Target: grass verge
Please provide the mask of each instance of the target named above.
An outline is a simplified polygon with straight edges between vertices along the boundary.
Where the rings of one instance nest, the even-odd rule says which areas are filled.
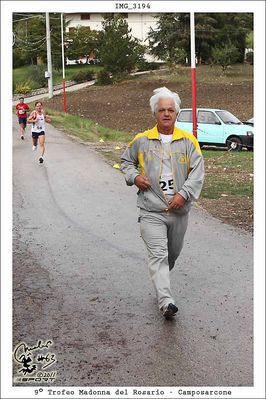
[[[213,150],[203,150],[203,154],[205,162],[205,181],[201,196],[202,198],[217,199],[221,197],[226,197],[235,196],[253,198],[253,152],[246,151],[236,152],[229,152],[226,150],[211,151]]]
[[[86,141],[97,142],[101,139],[105,141],[126,143],[131,140],[132,136],[125,132],[115,130],[108,128],[103,127],[97,123],[85,118],[53,110],[54,109],[45,108],[46,112],[51,116],[52,120],[52,124],[59,129],[70,135],[75,136],[82,140]]]

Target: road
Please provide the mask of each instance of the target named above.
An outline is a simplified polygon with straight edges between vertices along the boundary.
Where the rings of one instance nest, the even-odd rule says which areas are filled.
[[[123,174],[109,165],[88,146],[76,142],[49,125],[47,131],[47,148],[44,165],[38,165],[36,153],[32,152],[29,126],[25,141],[19,140],[18,125],[14,116],[13,143],[13,212],[14,234],[13,249],[14,301],[13,332],[14,346],[23,341],[32,346],[40,339],[53,341],[53,350],[57,360],[54,369],[58,372],[54,386],[253,386],[253,278],[252,235],[223,224],[196,206],[192,209],[183,251],[171,275],[172,287],[179,309],[176,321],[167,321],[159,314],[147,268],[146,250],[140,237],[136,204],[136,190],[125,185]]]

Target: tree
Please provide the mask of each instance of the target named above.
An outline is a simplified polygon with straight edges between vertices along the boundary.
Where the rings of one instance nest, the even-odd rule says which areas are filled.
[[[73,31],[69,32],[66,36],[66,42],[68,43],[66,47],[66,56],[71,59],[77,59],[81,56],[88,56],[92,53],[97,56],[98,52],[98,48],[99,32],[92,30],[88,27],[79,27]]]
[[[253,33],[253,32],[249,32],[247,36],[247,38],[246,43],[248,48],[253,49],[254,42]]]
[[[182,50],[186,57],[190,58],[190,14],[186,13],[166,13],[159,16],[158,17],[157,29],[151,29],[148,36],[150,52],[157,57],[171,64],[173,64],[182,61],[182,57],[176,57],[176,54]],[[209,57],[210,52],[210,48],[213,43],[213,38],[215,30],[214,26],[215,20],[207,14],[196,14],[195,20],[196,40],[196,52],[198,56],[205,59]]]
[[[212,62],[212,48],[222,46],[229,42],[235,45],[239,51],[237,62],[243,62],[246,44],[246,39],[247,35],[253,28],[253,15],[250,13],[197,13],[195,16],[195,49],[198,58],[202,58],[206,62]],[[183,49],[186,53],[187,57],[190,58],[190,13],[166,13],[158,16],[157,29],[151,29],[148,36],[150,52],[157,57],[165,61],[175,63],[176,61],[175,55],[177,49]]]
[[[28,13],[22,14],[13,14],[13,30],[14,36],[13,57],[14,67],[19,61],[22,65],[29,64],[36,64],[38,59],[43,61],[41,62],[46,62],[47,53],[46,46],[46,24],[45,13],[36,14]],[[62,66],[61,45],[61,17],[59,13],[50,13],[50,26],[51,38],[52,60],[53,67],[58,68]]]
[[[116,77],[124,73],[128,73],[133,70],[137,63],[143,59],[144,55],[144,48],[137,39],[132,37],[131,32],[125,19],[119,15],[114,16],[110,15],[105,15],[102,23],[103,27],[103,30],[99,32],[99,56],[103,63],[105,69]]]
[[[150,53],[159,59],[165,61],[170,65],[176,63],[176,52],[179,48],[186,52],[187,42],[187,35],[185,31],[183,31],[183,27],[181,27],[179,18],[180,14],[167,13],[161,14],[158,18],[157,29],[150,29],[148,36],[149,43]]]
[[[213,58],[214,63],[221,65],[222,67],[223,73],[227,68],[228,66],[234,63],[235,63],[239,56],[239,51],[236,47],[236,46],[229,42],[223,46],[219,47],[215,47],[212,52]]]
[[[226,43],[230,43],[234,45],[238,49],[239,53],[238,57],[235,62],[244,62],[245,54],[245,49],[247,46],[247,38],[250,33],[253,29],[253,13],[219,13],[215,15],[217,32],[216,39],[216,43],[221,43],[222,45]]]

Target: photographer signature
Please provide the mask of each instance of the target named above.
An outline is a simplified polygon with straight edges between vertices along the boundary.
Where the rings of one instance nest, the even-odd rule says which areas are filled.
[[[35,359],[35,362],[42,362],[43,364],[42,369],[45,369],[52,365],[56,360],[55,353],[49,353],[41,354],[38,352],[49,348],[53,343],[53,341],[49,340],[46,341],[38,340],[37,344],[33,346],[28,346],[25,342],[21,342],[15,349],[13,354],[15,361],[23,366],[19,371],[25,375],[33,373],[37,368],[37,364],[34,363],[33,352],[37,352]]]

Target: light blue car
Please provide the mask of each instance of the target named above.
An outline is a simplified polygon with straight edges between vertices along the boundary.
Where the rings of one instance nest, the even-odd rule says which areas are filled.
[[[239,151],[244,147],[252,151],[253,149],[253,126],[246,125],[228,111],[220,109],[204,108],[197,108],[197,138],[201,146],[206,145],[227,146],[228,150]],[[181,129],[191,133],[193,132],[192,113],[192,108],[188,109],[181,109],[177,117],[176,126]]]

